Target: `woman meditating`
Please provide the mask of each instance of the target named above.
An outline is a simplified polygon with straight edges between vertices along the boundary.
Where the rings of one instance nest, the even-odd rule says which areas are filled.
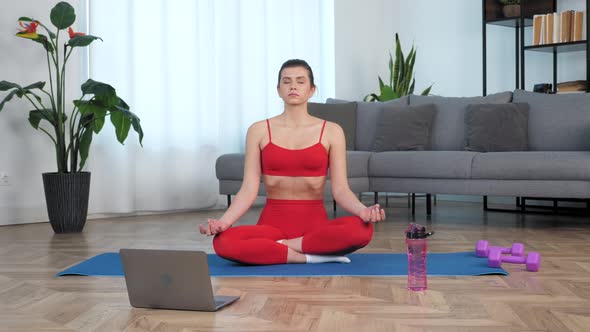
[[[351,262],[345,255],[366,246],[372,238],[374,223],[385,219],[385,212],[377,205],[365,207],[349,188],[346,171],[346,145],[343,131],[340,125],[311,116],[307,109],[307,102],[315,92],[313,72],[304,60],[289,60],[283,64],[279,72],[277,90],[284,103],[284,111],[280,115],[251,125],[247,131],[244,175],[242,185],[233,202],[220,219],[210,219],[199,227],[202,234],[215,235],[213,242],[214,250],[220,257],[247,264],[273,264],[296,263]],[[261,173],[267,194],[266,204],[256,225],[232,226],[252,205],[258,194]],[[323,202],[323,195],[329,166],[332,194],[338,204],[353,215],[329,220]]]

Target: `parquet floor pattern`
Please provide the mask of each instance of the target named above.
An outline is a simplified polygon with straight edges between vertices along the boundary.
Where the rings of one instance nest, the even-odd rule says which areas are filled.
[[[524,215],[482,211],[481,204],[439,201],[430,219],[419,205],[415,221],[429,226],[437,232],[429,241],[429,252],[471,251],[477,239],[487,239],[495,244],[508,246],[515,241],[523,242],[527,251],[539,251],[542,255],[541,272],[528,272],[520,265],[506,265],[511,276],[445,277],[430,277],[428,292],[412,292],[405,290],[406,277],[231,278],[212,278],[216,294],[242,296],[238,302],[216,313],[137,309],[130,307],[123,278],[66,277],[54,278],[56,272],[97,254],[116,251],[120,248],[148,248],[202,250],[212,252],[211,239],[198,234],[197,225],[208,217],[218,217],[221,211],[207,211],[89,220],[83,233],[70,235],[54,235],[48,223],[0,227],[0,331],[413,331],[531,331],[590,331],[590,219],[583,217]],[[387,221],[377,225],[373,242],[360,252],[404,252],[403,230],[411,218],[403,200],[389,204]],[[255,223],[261,208],[253,208],[243,219],[242,224]]]

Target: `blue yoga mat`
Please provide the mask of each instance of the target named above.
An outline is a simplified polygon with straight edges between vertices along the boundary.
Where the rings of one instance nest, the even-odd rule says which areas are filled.
[[[243,265],[223,259],[213,254],[208,254],[208,263],[211,276],[223,277],[291,277],[332,276],[407,276],[407,254],[392,254],[378,253],[376,254],[353,254],[347,255],[351,260],[350,264],[335,263],[313,264],[288,264],[257,266]],[[497,274],[502,275],[509,275],[503,268],[491,268],[487,266],[487,259],[477,257],[474,252],[460,252],[458,253],[434,253],[428,254],[427,263],[428,274],[434,276],[464,276]],[[57,274],[57,276],[75,275],[88,276],[124,276],[120,258],[118,253],[104,253],[84,261]]]

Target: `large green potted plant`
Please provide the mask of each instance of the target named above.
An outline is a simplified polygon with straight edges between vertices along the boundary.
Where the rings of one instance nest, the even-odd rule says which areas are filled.
[[[70,103],[66,102],[65,84],[66,80],[66,66],[74,48],[86,47],[99,38],[74,31],[71,27],[76,18],[74,7],[65,2],[60,2],[51,9],[50,20],[55,29],[51,29],[35,18],[23,17],[19,18],[20,31],[15,35],[40,44],[45,49],[49,78],[49,87],[44,80],[24,86],[6,81],[0,81],[0,91],[7,93],[0,103],[0,112],[8,101],[15,97],[27,99],[33,109],[28,112],[28,120],[32,127],[44,133],[52,142],[55,148],[57,171],[42,174],[49,219],[55,233],[79,232],[83,229],[87,215],[90,180],[90,173],[82,171],[88,156],[93,136],[101,131],[108,116],[114,127],[117,139],[122,145],[127,137],[131,126],[138,133],[140,145],[144,137],[139,118],[129,110],[127,103],[117,95],[115,89],[107,84],[89,79],[81,85],[81,96]],[[36,30],[44,29],[45,35]]]
[[[379,95],[373,93],[365,96],[364,101],[385,101],[399,98],[414,92],[415,79],[414,76],[414,67],[416,56],[416,51],[413,45],[407,57],[405,59],[397,32],[395,36],[396,45],[395,52],[396,56],[394,61],[390,51],[389,56],[389,62],[388,67],[390,75],[388,84],[384,83],[380,76],[379,78]],[[420,94],[422,95],[428,95],[433,85],[431,85]]]

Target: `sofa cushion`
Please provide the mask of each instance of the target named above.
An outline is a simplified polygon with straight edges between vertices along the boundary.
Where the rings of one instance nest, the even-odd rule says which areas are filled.
[[[347,173],[347,178],[364,177],[368,177],[369,160],[373,152],[363,151],[346,151]]]
[[[336,123],[341,126],[344,132],[346,143],[346,150],[355,150],[356,128],[356,122],[357,102],[332,104],[316,103],[309,102],[308,105],[308,110],[310,114],[319,118]]]
[[[409,105],[417,105],[431,103],[436,105],[437,111],[433,127],[432,138],[432,150],[444,150],[459,151],[464,149],[464,116],[466,108],[469,104],[484,103],[505,103],[510,102],[512,96],[512,92],[500,92],[502,93],[493,94],[483,97],[451,97],[410,95],[409,100]]]
[[[245,155],[242,153],[235,153],[231,154],[225,154],[219,157],[216,162],[216,177],[220,180],[243,180],[243,175]],[[369,159],[372,153],[373,152],[361,151],[346,151],[347,169],[347,178],[366,177],[368,176],[368,167]]]
[[[373,150],[378,152],[385,151],[411,151],[430,150],[431,141],[430,143],[432,125],[436,110],[433,104],[424,104],[426,105],[408,106],[383,106],[378,122],[375,141]]]
[[[374,144],[375,134],[377,126],[378,118],[380,115],[381,107],[385,105],[408,105],[408,96],[404,96],[400,98],[384,102],[357,102],[357,121],[356,125],[358,129],[356,132],[355,146],[356,150],[365,151],[372,151]],[[338,99],[327,98],[326,103],[348,103],[349,101]]]
[[[216,175],[217,179],[232,180],[243,180],[243,175],[245,160],[245,154],[241,153],[232,153],[230,154],[224,154],[217,158],[216,163]]]
[[[590,94],[586,93],[556,94],[558,95],[529,92],[521,90],[515,90],[513,102],[525,102],[529,104],[529,150],[540,151],[590,151]]]
[[[482,153],[477,155],[474,159],[472,170],[472,179],[478,179],[509,180],[590,180],[590,152],[577,152],[555,151],[550,152],[532,151],[525,152],[504,152]],[[543,193],[539,193],[539,196],[543,196]]]
[[[487,104],[472,104],[467,107],[465,115],[465,150],[469,151],[486,152],[519,151],[524,151],[528,150],[527,127],[528,129],[528,104],[522,103]]]
[[[397,151],[393,152],[384,152],[374,153],[369,160],[369,177],[416,178],[436,178],[469,179],[471,176],[471,166],[473,158],[479,153],[464,151]]]

